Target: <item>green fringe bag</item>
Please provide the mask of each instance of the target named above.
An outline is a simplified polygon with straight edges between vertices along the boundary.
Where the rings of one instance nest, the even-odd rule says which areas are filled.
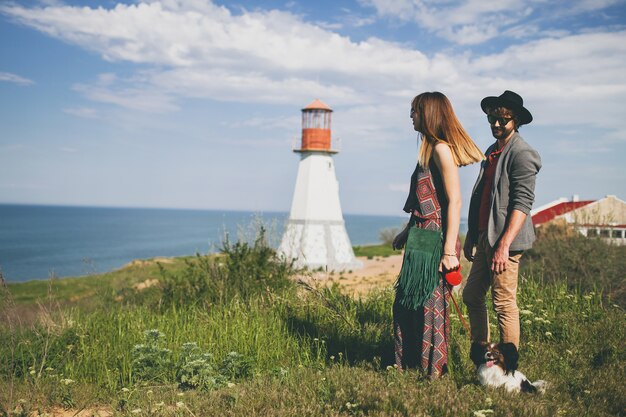
[[[443,235],[441,231],[428,230],[415,227],[412,220],[407,240],[401,270],[395,286],[400,304],[406,308],[414,310],[424,305],[427,300],[431,297],[440,279],[439,266],[441,259],[443,244]]]

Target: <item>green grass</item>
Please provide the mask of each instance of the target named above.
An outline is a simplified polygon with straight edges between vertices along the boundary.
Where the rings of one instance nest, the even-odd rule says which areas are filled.
[[[129,288],[133,285],[149,279],[158,279],[160,276],[158,262],[154,260],[149,259],[132,263],[120,269],[105,273],[86,276],[59,279],[54,277],[48,280],[35,280],[18,283],[8,283],[8,288],[10,289],[13,301],[17,304],[32,305],[45,300],[52,294],[55,301],[62,304],[81,303],[86,306],[94,302],[105,293],[117,292]],[[169,258],[169,260],[160,264],[168,271],[175,272],[184,269],[185,261],[194,257]]]
[[[392,249],[390,245],[384,244],[380,244],[376,245],[358,246],[353,247],[354,252],[356,256],[364,256],[370,258],[370,259],[377,256],[386,257],[392,255],[397,255],[403,252],[400,250],[396,250]]]
[[[247,299],[236,296],[225,301],[205,303],[188,296],[188,303],[159,304],[158,286],[144,292],[131,289],[133,284],[151,278],[164,279],[153,266],[117,271],[103,276],[52,281],[53,292],[48,294],[48,283],[12,284],[0,297],[0,415],[27,415],[25,411],[48,410],[55,406],[77,410],[103,408],[118,415],[162,416],[267,416],[367,415],[492,416],[598,416],[625,415],[626,405],[623,382],[626,378],[626,316],[623,309],[606,301],[600,292],[580,293],[561,282],[546,282],[534,277],[522,277],[519,287],[518,303],[522,314],[521,370],[531,379],[545,379],[550,385],[545,396],[517,395],[478,386],[469,357],[469,338],[453,310],[451,316],[450,375],[430,383],[414,371],[398,372],[393,366],[392,312],[393,291],[387,287],[358,300],[342,294],[339,288],[301,287],[299,291],[270,289]],[[235,350],[252,366],[250,375],[233,376],[209,390],[181,388],[177,381],[178,361],[185,342],[195,342],[202,352],[210,352],[218,364]],[[145,330],[157,329],[165,335],[161,343],[168,360],[153,379],[141,377],[133,347],[143,342]],[[185,262],[169,264],[173,271],[184,275]],[[32,320],[22,321],[26,307],[34,314]],[[38,297],[27,294],[35,287]]]

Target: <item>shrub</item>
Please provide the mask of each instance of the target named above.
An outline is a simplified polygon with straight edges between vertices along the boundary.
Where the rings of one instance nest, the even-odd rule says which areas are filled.
[[[135,345],[133,351],[133,359],[132,364],[134,379],[137,381],[167,381],[167,374],[171,367],[171,350],[161,347],[161,343],[165,335],[156,329],[144,331],[144,343]]]
[[[537,240],[532,249],[528,251],[522,259],[522,270],[525,274],[543,277],[543,281],[552,282],[565,281],[571,289],[575,288],[585,291],[595,291],[600,290],[622,306],[626,305],[626,282],[624,275],[626,268],[626,247],[611,245],[597,238],[588,238],[581,235],[564,226],[556,225],[549,225],[539,230]]]
[[[393,228],[385,228],[380,230],[379,233],[379,238],[382,243],[386,245],[392,245],[394,238],[397,236],[401,229],[396,227],[391,227]]]
[[[161,267],[162,284],[162,301],[165,306],[176,305],[188,305],[194,303],[223,303],[237,297],[246,301],[257,295],[265,293],[278,293],[295,287],[289,277],[296,272],[292,262],[280,258],[274,249],[266,243],[264,226],[260,228],[253,243],[239,241],[231,243],[227,236],[222,244],[220,254],[211,256],[197,255],[193,259],[185,261],[186,265],[182,272],[168,272]]]
[[[185,343],[182,347],[182,351],[177,366],[177,371],[176,376],[181,388],[209,390],[219,386],[221,382],[214,364],[214,357],[209,353],[202,353],[196,343]]]

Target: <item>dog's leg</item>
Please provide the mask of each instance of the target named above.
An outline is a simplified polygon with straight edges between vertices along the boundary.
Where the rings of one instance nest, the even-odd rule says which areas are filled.
[[[526,379],[525,379],[521,382],[520,389],[521,387],[521,392],[529,393],[533,393],[537,392],[537,388]]]
[[[536,389],[538,393],[543,394],[544,394],[548,385],[548,384],[546,381],[542,380],[537,380],[532,384]]]

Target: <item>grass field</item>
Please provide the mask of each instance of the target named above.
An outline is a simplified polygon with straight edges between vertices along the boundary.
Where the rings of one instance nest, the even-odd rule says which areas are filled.
[[[339,287],[309,287],[281,279],[296,273],[287,267],[276,266],[271,254],[245,245],[219,257],[191,257],[166,263],[146,262],[99,276],[8,285],[0,299],[0,415],[22,416],[48,413],[98,415],[143,416],[315,416],[319,415],[426,416],[594,416],[626,415],[626,345],[626,317],[623,309],[605,298],[600,291],[585,293],[569,289],[565,282],[544,282],[540,277],[522,276],[518,301],[522,315],[521,370],[531,379],[546,379],[550,384],[545,396],[517,395],[478,386],[468,355],[469,338],[453,311],[449,376],[430,382],[414,371],[400,372],[393,367],[392,315],[393,289],[384,287],[359,300],[345,296]]]

